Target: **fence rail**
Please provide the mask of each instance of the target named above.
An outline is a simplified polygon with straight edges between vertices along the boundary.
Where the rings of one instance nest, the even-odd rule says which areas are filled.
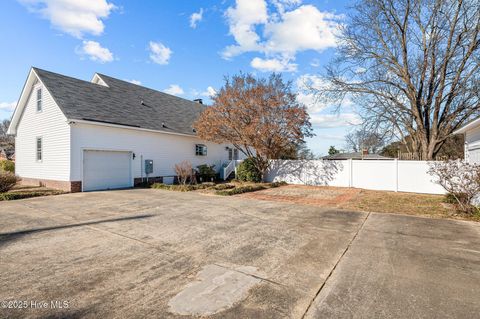
[[[379,190],[435,194],[445,194],[443,188],[434,181],[434,177],[428,174],[429,165],[426,161],[396,160],[389,161],[381,160],[340,160],[336,161],[320,160],[274,160],[265,178],[269,181],[284,181],[291,184],[297,184],[327,186],[350,187]]]
[[[421,153],[411,153],[407,152],[407,153],[398,152],[397,160],[405,160],[422,161],[426,160],[422,155]],[[435,159],[435,161],[445,161],[449,159],[450,159],[449,156],[436,156]]]

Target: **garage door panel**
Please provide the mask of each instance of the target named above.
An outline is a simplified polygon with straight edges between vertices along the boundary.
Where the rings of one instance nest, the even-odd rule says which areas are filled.
[[[96,151],[90,150],[88,151],[84,151],[83,174],[84,191],[111,189],[126,188],[132,186],[131,171],[131,152],[101,151]]]

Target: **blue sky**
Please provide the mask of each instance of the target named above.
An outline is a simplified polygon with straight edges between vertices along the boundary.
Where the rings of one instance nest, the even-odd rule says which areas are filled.
[[[266,0],[192,1],[185,0],[167,1],[77,0],[6,0],[0,2],[0,67],[3,77],[0,87],[0,119],[9,118],[20,93],[30,67],[34,66],[86,80],[90,80],[96,71],[189,99],[202,98],[208,103],[210,95],[222,85],[224,75],[230,75],[243,71],[266,77],[272,71],[282,72],[285,78],[293,81],[300,93],[299,99],[308,106],[316,136],[308,141],[309,146],[316,154],[326,154],[329,145],[344,146],[343,137],[357,119],[348,100],[340,114],[332,114],[333,107],[316,100],[304,89],[304,83],[320,86],[323,67],[335,53],[335,28],[344,21],[348,1]]]

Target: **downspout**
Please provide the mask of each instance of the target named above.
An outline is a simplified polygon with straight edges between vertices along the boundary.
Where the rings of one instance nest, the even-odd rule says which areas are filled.
[[[143,172],[143,153],[140,157],[141,167],[141,178],[142,184],[144,183]]]

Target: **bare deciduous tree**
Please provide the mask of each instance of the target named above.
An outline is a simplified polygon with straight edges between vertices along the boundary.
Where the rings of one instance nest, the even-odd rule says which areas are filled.
[[[193,173],[193,169],[192,164],[188,161],[182,161],[181,163],[175,164],[174,168],[178,179],[179,184],[184,185],[189,181],[192,182],[193,180],[192,178],[194,174]]]
[[[291,82],[284,82],[280,74],[273,74],[267,78],[257,78],[251,75],[240,74],[226,79],[223,87],[213,98],[214,104],[203,112],[194,125],[199,137],[203,139],[217,143],[231,143],[245,155],[252,158],[256,167],[261,173],[263,178],[270,164],[270,159],[276,159],[292,149],[292,145],[300,145],[306,137],[312,136],[311,125],[305,106],[298,103],[296,95],[292,90]]]
[[[4,148],[8,150],[13,150],[15,147],[15,140],[13,136],[9,135],[7,135],[8,128],[10,125],[10,120],[5,119],[1,122],[0,123],[0,148]]]
[[[409,151],[420,154],[425,159],[433,159],[452,132],[474,116],[480,114],[479,98],[480,94],[480,36],[480,2],[476,0],[359,0],[355,6],[352,14],[341,29],[338,50],[338,56],[327,68],[326,77],[328,85],[316,91],[320,97],[341,101],[348,94],[361,108],[360,112],[366,122],[386,131],[394,131],[402,140],[408,135],[412,140]]]
[[[354,152],[360,152],[366,150],[370,153],[378,153],[385,146],[386,138],[385,136],[378,132],[368,130],[363,127],[349,133],[345,137],[346,145],[348,149]]]

